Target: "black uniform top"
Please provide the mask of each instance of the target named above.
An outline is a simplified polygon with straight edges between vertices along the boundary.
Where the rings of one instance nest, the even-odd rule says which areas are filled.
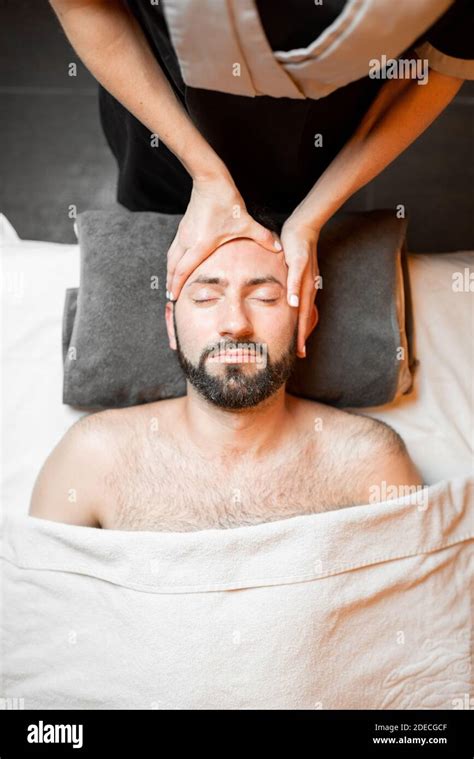
[[[268,96],[247,97],[190,87],[184,83],[162,9],[146,0],[126,0],[128,6],[142,28],[160,66],[200,132],[225,163],[251,213],[253,207],[266,207],[289,215],[351,136],[386,80],[365,77],[349,84],[320,99],[275,98]],[[188,204],[192,185],[190,177],[180,162],[161,141],[157,148],[150,145],[150,131],[99,85],[100,112],[103,129],[119,167],[117,200],[132,211],[146,210],[168,213],[184,213]],[[266,36],[273,50],[287,50],[308,45],[339,15],[346,0],[325,0],[321,6],[302,0],[255,0]],[[411,47],[426,40],[447,56],[473,59],[472,40],[473,0],[456,0],[455,4],[422,36]],[[315,134],[322,134],[323,147],[315,147]]]

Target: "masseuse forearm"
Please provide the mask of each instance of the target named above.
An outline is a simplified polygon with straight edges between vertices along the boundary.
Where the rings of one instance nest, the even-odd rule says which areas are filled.
[[[176,155],[194,179],[228,175],[225,165],[201,135],[174,94],[164,74],[154,56],[140,27],[131,13],[122,3],[116,0],[49,0],[73,48],[95,78],[120,102]]]
[[[462,85],[463,80],[447,76],[430,69],[428,84],[420,85],[413,80],[390,80],[382,89],[363,118],[354,134],[318,180],[310,192],[294,212],[302,222],[320,229],[348,198],[375,177],[400,154],[427,128],[449,103]]]

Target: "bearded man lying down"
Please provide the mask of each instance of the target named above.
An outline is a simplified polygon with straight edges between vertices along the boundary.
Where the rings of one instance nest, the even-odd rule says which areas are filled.
[[[187,396],[119,409],[107,410],[84,416],[70,428],[46,460],[35,483],[29,512],[32,516],[79,525],[121,530],[187,531],[244,526],[374,502],[374,493],[405,492],[423,484],[399,434],[382,422],[293,396],[284,389],[296,361],[297,310],[288,305],[286,297],[287,268],[283,253],[270,253],[249,239],[235,239],[219,247],[189,277],[175,302],[167,302],[165,314],[170,346],[176,351],[187,380]],[[307,337],[316,326],[318,315],[314,305]]]

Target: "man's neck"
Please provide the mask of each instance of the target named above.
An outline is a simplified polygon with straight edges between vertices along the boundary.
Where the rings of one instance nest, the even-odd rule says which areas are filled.
[[[271,451],[276,450],[282,441],[287,438],[293,417],[292,412],[296,399],[286,393],[284,386],[272,396],[257,406],[248,409],[232,410],[223,409],[211,403],[204,398],[188,382],[188,393],[183,399],[182,414],[181,421],[184,433],[189,439],[205,456],[223,459],[234,456],[237,462],[239,456],[249,455],[253,457],[263,457]]]

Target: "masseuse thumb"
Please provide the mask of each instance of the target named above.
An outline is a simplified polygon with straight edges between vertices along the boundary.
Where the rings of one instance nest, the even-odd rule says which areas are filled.
[[[256,242],[263,247],[273,252],[282,250],[282,245],[273,233],[261,224],[254,222],[251,231],[251,237]]]

